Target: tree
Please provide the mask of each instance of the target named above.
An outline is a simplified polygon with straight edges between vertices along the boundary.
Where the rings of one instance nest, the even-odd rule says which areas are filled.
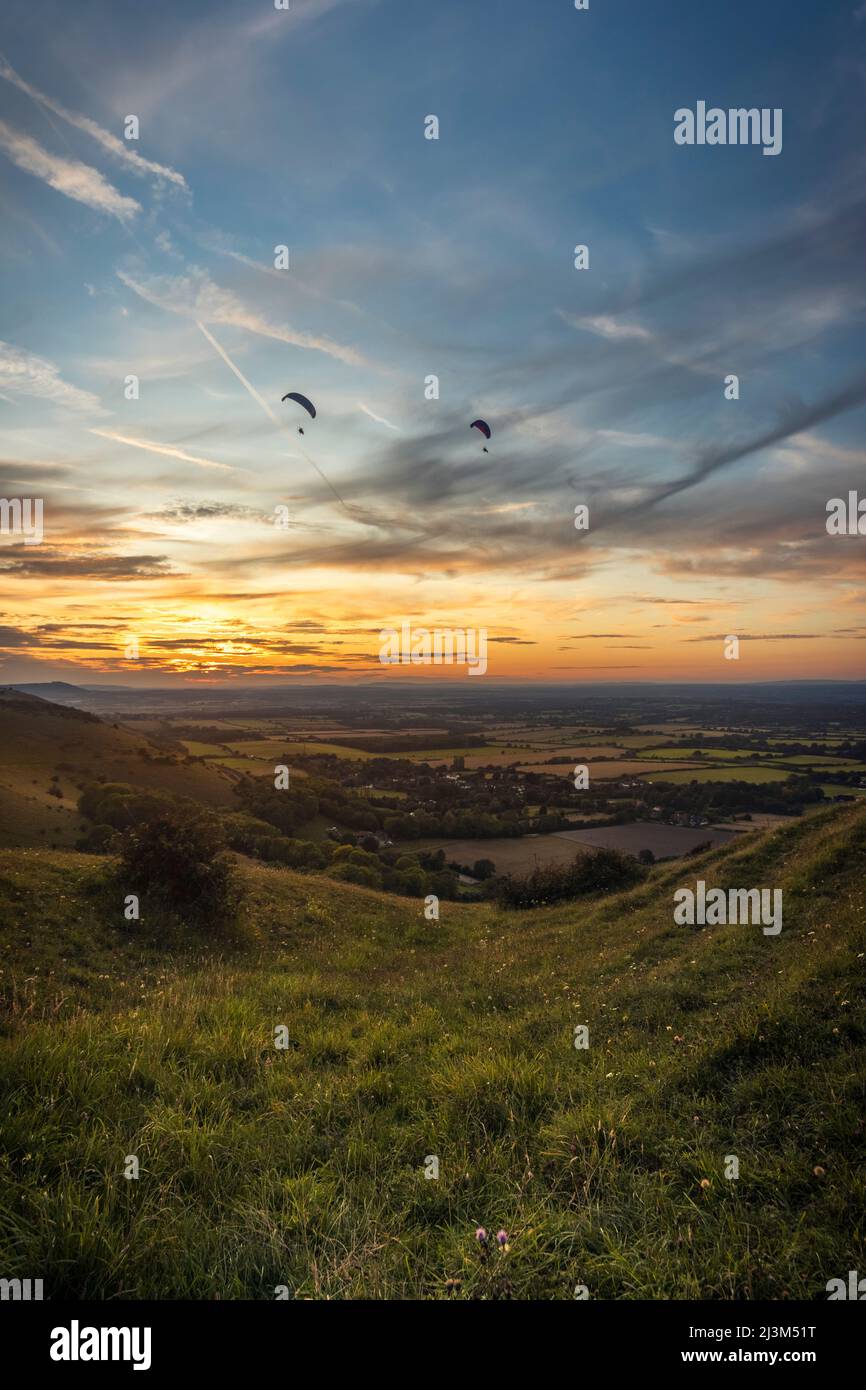
[[[472,876],[478,879],[483,880],[490,878],[496,873],[496,867],[494,862],[488,858],[483,858],[475,861],[472,871]]]
[[[655,856],[653,851],[648,848],[644,848],[639,853],[637,857],[639,862],[643,864],[650,865],[655,863]]]
[[[172,910],[204,922],[215,923],[230,915],[237,903],[237,889],[230,861],[224,852],[224,843],[216,821],[205,813],[190,813],[181,808],[169,808],[125,831],[121,843],[121,873],[124,886],[146,895],[152,895]]]

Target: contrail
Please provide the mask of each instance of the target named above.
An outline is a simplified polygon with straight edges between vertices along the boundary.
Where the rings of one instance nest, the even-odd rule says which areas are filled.
[[[183,176],[175,170],[143,158],[110,132],[105,130],[90,118],[67,108],[30,84],[15,71],[4,55],[0,53],[0,76],[14,85],[47,112],[52,112],[70,125],[90,135],[99,143],[139,175],[148,175],[174,183],[188,193],[189,189]],[[49,123],[57,130],[49,116]]]
[[[401,432],[400,428],[385,418],[373,412],[364,402],[358,401],[357,404],[359,409],[370,418],[374,421],[383,425],[396,432]]]
[[[667,484],[650,500],[649,505],[655,505],[671,496],[698,485],[715,472],[753,454],[866,403],[866,377],[861,377],[811,405],[800,405],[776,426],[753,438],[739,444],[709,451],[700,459],[691,472]]]
[[[227,353],[203,324],[196,319],[197,325],[204,335],[255,401],[259,404],[274,424],[290,434],[294,446],[305,459],[314,469],[333,494],[336,499],[351,517],[354,509],[349,506],[315,461],[298,445],[288,426],[272,409],[256,389],[246,378]]]
[[[866,404],[866,376],[862,376],[810,405],[800,403],[776,425],[751,438],[736,444],[705,450],[688,473],[660,486],[647,498],[595,523],[594,531],[609,527],[624,517],[656,507],[670,498],[700,485],[715,473],[752,455],[837,416]]]
[[[118,442],[154,453],[187,461],[202,467],[231,472],[235,471],[231,466],[198,456],[193,455],[175,446],[161,444],[156,442],[99,429],[89,429],[90,433]]]

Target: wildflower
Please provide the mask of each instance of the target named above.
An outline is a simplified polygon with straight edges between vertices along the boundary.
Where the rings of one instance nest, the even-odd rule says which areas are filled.
[[[478,1227],[475,1233],[476,1239],[482,1248],[486,1249],[488,1244],[488,1236],[486,1230],[482,1227]]]
[[[822,1166],[818,1165],[813,1168],[813,1175],[817,1177],[822,1177],[826,1175],[826,1170]]]
[[[501,1251],[504,1253],[508,1253],[510,1249],[508,1234],[505,1230],[500,1230],[497,1235],[496,1239]]]
[[[703,1178],[700,1182],[700,1187],[703,1189],[708,1189],[711,1185],[711,1181],[707,1178]]]

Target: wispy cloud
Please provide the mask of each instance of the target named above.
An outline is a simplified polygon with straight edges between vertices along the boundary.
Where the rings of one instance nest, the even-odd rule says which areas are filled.
[[[370,409],[365,403],[358,401],[358,407],[363,413],[376,422],[379,423],[396,432],[400,432],[400,427],[392,423],[384,417],[377,414]]]
[[[191,454],[182,449],[148,440],[136,438],[101,429],[92,429],[89,433],[129,446],[194,464],[200,467],[229,472],[236,471],[229,465]]]
[[[80,411],[104,413],[98,397],[63,380],[56,365],[49,361],[8,343],[0,341],[0,391],[10,393],[13,399],[17,396],[28,396],[50,401],[58,405]]]
[[[32,137],[11,127],[0,120],[0,146],[17,166],[65,195],[98,211],[114,216],[122,222],[127,222],[142,210],[137,201],[122,194],[108,182],[98,170],[77,160],[66,159],[49,152]]]
[[[142,299],[164,310],[192,318],[201,323],[220,324],[239,327],[258,335],[307,349],[319,351],[348,364],[361,365],[365,360],[355,349],[335,343],[326,338],[308,334],[285,325],[274,324],[255,310],[244,304],[237,296],[215,284],[204,270],[193,268],[188,276],[159,276],[141,279],[119,269],[117,273],[122,282]]]
[[[625,341],[630,340],[648,342],[652,341],[654,336],[652,332],[638,323],[623,322],[610,315],[586,316],[575,316],[563,311],[558,311],[561,318],[572,326],[587,331],[610,341]]]
[[[141,156],[126,142],[119,139],[87,116],[70,110],[30,84],[15,71],[4,57],[0,56],[0,75],[40,105],[52,112],[70,125],[88,134],[138,176],[155,178],[175,185],[189,192],[184,176],[171,168],[149,160]]]

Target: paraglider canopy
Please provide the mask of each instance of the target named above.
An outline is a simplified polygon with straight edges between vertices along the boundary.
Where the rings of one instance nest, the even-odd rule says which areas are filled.
[[[312,418],[316,419],[316,409],[310,400],[305,396],[299,393],[291,392],[282,397],[280,401],[292,400],[296,402],[304,408],[309,413]]]
[[[491,430],[489,426],[484,420],[479,418],[473,421],[469,428],[477,429],[489,440],[491,437]],[[484,451],[486,454],[488,451],[485,446]]]
[[[305,396],[299,393],[293,392],[289,392],[281,398],[281,402],[291,400],[297,403],[305,409],[314,420],[316,417],[316,409],[312,402]],[[302,435],[304,434],[303,428],[299,427],[297,432]]]

